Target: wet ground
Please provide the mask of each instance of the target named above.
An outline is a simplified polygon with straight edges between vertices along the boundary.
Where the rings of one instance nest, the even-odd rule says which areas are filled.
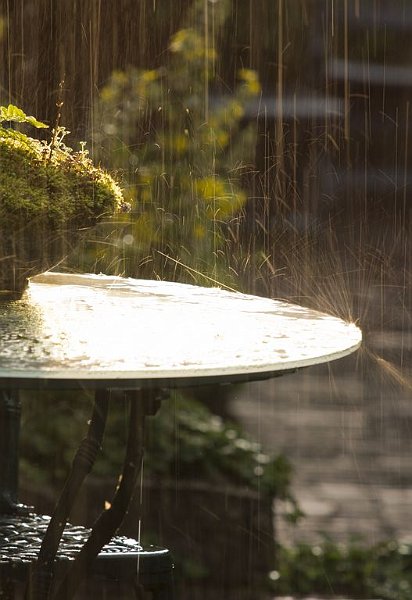
[[[377,361],[361,352],[326,366],[311,368],[267,382],[249,384],[238,388],[230,407],[233,412],[268,450],[285,453],[294,466],[293,491],[306,515],[296,527],[287,525],[282,517],[283,508],[278,502],[276,521],[277,535],[280,542],[290,544],[299,541],[317,542],[325,534],[337,541],[347,541],[353,536],[362,538],[371,543],[390,538],[412,542],[412,391],[405,378],[411,377],[412,332],[401,328],[388,329],[369,332],[366,341],[367,347],[389,362]],[[402,366],[393,377],[388,375],[392,365]]]

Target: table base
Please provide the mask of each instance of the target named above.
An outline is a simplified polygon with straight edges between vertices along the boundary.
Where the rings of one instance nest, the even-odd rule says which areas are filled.
[[[152,592],[155,599],[173,599],[172,576],[173,563],[168,550],[152,546],[142,547],[133,539],[123,536],[116,536],[103,548],[95,561],[90,575],[95,578],[128,584],[136,590],[141,587]],[[36,565],[41,543],[50,521],[50,517],[31,514],[23,517],[9,515],[0,517],[0,597],[5,600],[15,600],[15,587],[26,582]],[[90,535],[91,530],[83,527],[66,524],[53,567],[53,576],[57,584],[63,579],[68,569]]]
[[[17,475],[18,437],[20,410],[18,391],[4,390],[0,399],[1,414],[4,418],[2,428],[5,435],[2,445],[4,453],[0,466],[3,484],[0,488],[0,597],[14,599],[13,581],[26,581],[27,587],[24,593],[25,600],[70,600],[74,598],[82,581],[92,575],[99,574],[114,579],[129,580],[135,587],[141,584],[154,592],[153,598],[171,600],[173,595],[171,558],[167,549],[145,550],[135,541],[114,536],[125,516],[142,467],[144,436],[144,424],[146,416],[155,414],[164,395],[162,390],[124,390],[124,396],[130,408],[128,441],[121,479],[108,509],[103,511],[91,530],[80,527],[74,528],[67,523],[74,502],[84,479],[91,469],[103,438],[107,412],[112,390],[96,390],[94,407],[87,434],[76,453],[71,470],[51,518],[24,514],[17,503]],[[147,573],[151,574],[146,582],[141,581],[141,575]],[[164,574],[169,583],[163,582]],[[159,582],[159,568],[162,575]]]

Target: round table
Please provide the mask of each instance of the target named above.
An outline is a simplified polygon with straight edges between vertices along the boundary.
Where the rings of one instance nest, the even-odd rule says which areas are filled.
[[[145,415],[155,413],[164,391],[177,387],[258,380],[272,377],[343,357],[356,350],[361,342],[361,332],[354,323],[347,323],[338,318],[286,302],[223,290],[161,281],[140,280],[100,275],[77,275],[48,272],[32,279],[21,300],[0,302],[0,418],[0,512],[12,514],[19,511],[17,500],[17,458],[19,412],[20,408],[19,391],[23,389],[90,389],[95,391],[95,405],[86,439],[76,455],[73,468],[46,531],[39,555],[39,571],[50,572],[78,488],[91,467],[100,445],[109,401],[121,392],[130,400],[130,432],[122,480],[110,509],[102,514],[62,585],[66,587],[77,583],[79,576],[109,541],[122,519],[139,474],[143,450],[142,441]]]
[[[48,273],[33,278],[22,300],[0,305],[0,382],[3,388],[102,388],[134,389],[149,386],[163,387],[251,380],[265,378],[288,371],[340,358],[354,351],[361,343],[361,334],[356,325],[322,313],[285,302],[212,288],[158,281],[128,279],[98,275],[78,275]]]

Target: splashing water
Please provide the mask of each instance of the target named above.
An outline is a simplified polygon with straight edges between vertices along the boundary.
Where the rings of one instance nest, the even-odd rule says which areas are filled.
[[[357,357],[324,369],[319,368],[236,394],[232,409],[267,446],[283,450],[295,460],[297,488],[309,508],[305,534],[312,541],[324,526],[340,539],[358,530],[367,535],[402,536],[410,515],[399,498],[412,484],[409,466],[412,303],[410,80],[412,12],[407,0],[283,1],[176,0],[169,2],[119,0],[116,4],[89,0],[67,3],[32,0],[18,3],[0,2],[0,103],[13,102],[48,123],[54,123],[60,82],[64,80],[62,122],[77,140],[87,139],[95,157],[117,172],[132,210],[115,222],[108,222],[89,232],[84,243],[69,253],[65,265],[70,271],[114,274],[215,285],[274,298],[284,298],[340,317],[361,327],[365,342]],[[356,481],[345,501],[346,513],[340,501]],[[295,535],[288,530],[283,539],[289,540]]]

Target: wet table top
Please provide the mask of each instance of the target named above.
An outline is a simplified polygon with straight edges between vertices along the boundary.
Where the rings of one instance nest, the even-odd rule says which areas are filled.
[[[325,314],[285,302],[213,288],[159,281],[129,279],[100,275],[76,275],[56,273],[47,273],[33,278],[21,300],[0,302],[0,385],[4,388],[84,387],[133,388],[145,386],[167,387],[221,382],[226,383],[266,378],[304,367],[338,359],[356,350],[361,342],[361,332],[355,325]]]

